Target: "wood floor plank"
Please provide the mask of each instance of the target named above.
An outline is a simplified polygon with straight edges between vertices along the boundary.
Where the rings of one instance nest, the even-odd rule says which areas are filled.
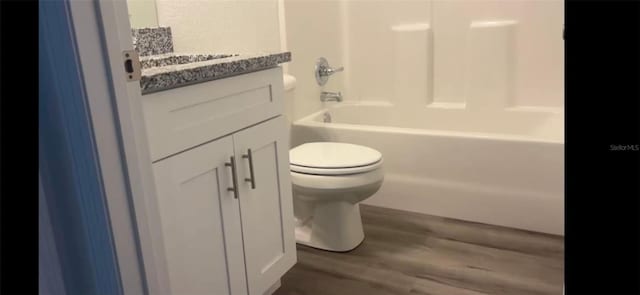
[[[562,274],[563,264],[561,260],[547,258],[515,251],[492,248],[452,240],[429,236],[416,236],[420,242],[414,245],[421,245],[415,249],[408,249],[405,244],[396,244],[400,237],[413,235],[409,233],[393,233],[395,238],[392,243],[378,241],[385,241],[382,237],[391,235],[387,229],[367,226],[365,230],[370,242],[375,243],[387,244],[387,251],[379,250],[377,254],[373,255],[371,259],[379,259],[385,257],[392,257],[398,253],[411,259],[429,261],[433,263],[456,265],[464,267],[528,277],[535,277],[552,284],[562,283],[562,276],[557,276],[558,272]]]
[[[312,249],[301,249],[298,253],[300,261],[304,261],[303,263],[308,267],[314,269],[319,272],[322,272],[343,278],[363,282],[380,289],[386,290],[395,294],[404,294],[408,293],[415,279],[393,269],[382,267],[381,268],[377,261],[369,259],[365,260],[359,260],[352,256],[335,257],[341,253],[319,253]]]
[[[439,217],[370,206],[360,205],[365,233],[365,240],[358,248],[346,253],[335,253],[298,245],[298,263],[282,278],[282,286],[274,294],[285,295],[364,294],[450,294],[471,295],[494,294],[562,294],[564,241],[561,237]]]
[[[296,270],[288,272],[281,280],[288,285],[279,288],[275,294],[282,295],[337,295],[341,294],[350,295],[395,295],[397,293],[376,287],[362,281],[347,279],[334,276],[302,266],[296,265]]]
[[[434,280],[426,279],[418,279],[414,284],[411,289],[409,294],[432,295],[457,294],[455,295],[485,295],[490,293],[479,292],[479,291],[462,288],[458,286],[454,286]]]
[[[363,223],[372,225],[376,224],[383,225],[391,229],[404,230],[416,233],[424,232],[434,236],[496,248],[500,248],[548,256],[562,256],[564,249],[564,241],[562,237],[497,226],[465,221],[398,210],[365,205],[361,205]]]
[[[330,264],[326,264],[328,269],[339,268],[336,272],[342,271],[345,264],[349,264],[348,273],[356,271],[358,266],[362,269],[351,278],[358,280],[374,280],[382,277],[389,278],[394,278],[395,274],[400,273],[406,277],[433,280],[467,289],[485,292],[498,293],[506,288],[516,290],[523,294],[538,294],[535,290],[539,289],[549,291],[553,289],[552,285],[533,278],[514,275],[506,270],[502,272],[491,270],[489,265],[482,265],[478,267],[468,267],[464,257],[443,254],[439,251],[434,251],[427,253],[415,253],[404,250],[396,253],[380,251],[380,245],[367,240],[359,248],[346,255],[339,253],[331,253],[327,258],[334,261]],[[306,248],[299,251],[301,260],[308,260],[310,254],[316,255],[315,250]],[[368,273],[370,269],[379,270],[372,274]],[[362,275],[374,275],[365,278]],[[318,263],[314,259],[311,264]]]

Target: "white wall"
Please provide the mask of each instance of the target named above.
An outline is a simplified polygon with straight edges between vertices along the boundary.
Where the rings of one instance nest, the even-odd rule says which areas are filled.
[[[320,91],[344,91],[343,73],[334,74],[324,86],[317,85],[313,71],[316,59],[324,56],[334,68],[343,64],[349,70],[348,66],[344,62],[344,50],[342,38],[343,19],[342,14],[343,5],[340,1],[317,0],[284,0],[284,11],[286,18],[286,37],[287,49],[292,52],[292,60],[288,66],[288,73],[296,77],[297,83],[294,96],[291,102],[293,113],[291,117],[296,120],[321,108]]]
[[[127,0],[127,4],[131,28],[156,27],[158,26],[156,2],[153,0]]]
[[[280,38],[278,8],[278,0],[156,0],[159,26],[171,26],[174,43],[174,51],[179,52],[243,53],[252,53],[276,51],[280,50]]]

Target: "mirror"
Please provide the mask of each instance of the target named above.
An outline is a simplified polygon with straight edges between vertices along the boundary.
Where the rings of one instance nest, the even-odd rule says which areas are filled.
[[[156,2],[153,0],[127,0],[127,4],[129,16],[130,24],[132,28],[158,27],[158,22]]]

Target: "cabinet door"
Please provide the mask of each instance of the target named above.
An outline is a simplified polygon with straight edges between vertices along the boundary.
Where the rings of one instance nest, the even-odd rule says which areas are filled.
[[[289,171],[289,148],[287,128],[284,118],[280,116],[237,133],[233,135],[235,153],[239,161],[238,166],[239,194],[240,204],[249,294],[254,295],[262,294],[271,286],[280,279],[282,275],[296,263],[296,255],[292,198],[292,190]],[[256,188],[252,188],[251,178],[252,174]],[[251,149],[251,159],[247,156]]]
[[[239,202],[228,188],[232,186],[232,175],[230,167],[224,166],[233,154],[233,143],[231,137],[226,137],[176,155],[153,164],[154,175],[156,182],[163,237],[165,247],[171,294],[206,294],[219,295],[247,293],[244,265],[239,206]]]

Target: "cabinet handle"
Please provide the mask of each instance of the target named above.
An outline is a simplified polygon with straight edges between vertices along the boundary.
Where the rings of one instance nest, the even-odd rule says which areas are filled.
[[[227,191],[233,191],[234,193],[234,198],[238,199],[238,192],[237,187],[238,189],[237,180],[236,165],[234,156],[230,156],[230,162],[226,162],[225,165],[227,167],[231,167],[232,173],[232,177],[233,187],[231,187],[227,188]]]
[[[249,148],[247,154],[243,155],[242,154],[242,158],[248,159],[250,171],[250,178],[245,178],[245,182],[250,182],[251,184],[251,188],[254,189],[256,188],[255,182],[254,169],[253,167],[252,152]]]

